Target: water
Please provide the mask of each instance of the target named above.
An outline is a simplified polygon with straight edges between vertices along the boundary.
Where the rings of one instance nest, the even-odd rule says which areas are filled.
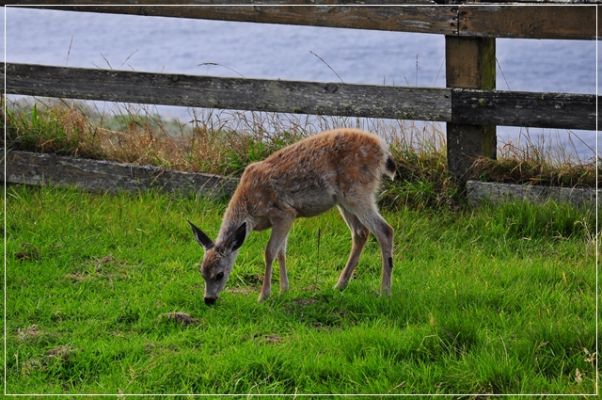
[[[298,26],[182,19],[8,8],[6,18],[6,47],[7,61],[12,62],[99,68],[106,68],[238,77],[317,81],[343,81],[347,83],[445,87],[444,37],[440,35]],[[583,93],[595,94],[596,41],[498,39],[496,44],[498,62],[497,89]],[[529,128],[529,137],[534,141],[544,141],[549,145],[563,148],[576,159],[589,160],[594,158],[595,132]],[[524,140],[525,129],[498,126],[498,140],[500,144]],[[161,114],[190,120],[190,110],[178,107],[157,107]]]

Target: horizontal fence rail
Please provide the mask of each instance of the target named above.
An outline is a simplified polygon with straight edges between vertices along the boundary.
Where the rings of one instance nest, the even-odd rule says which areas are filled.
[[[534,203],[544,203],[550,200],[560,203],[567,203],[579,207],[593,209],[600,206],[596,200],[597,194],[600,195],[600,191],[593,188],[577,188],[531,185],[501,183],[493,182],[468,181],[466,189],[468,203],[474,206],[483,203],[500,203],[510,201],[526,201]]]
[[[7,64],[7,93],[12,94],[167,105],[259,111],[282,112],[305,114],[432,120],[446,121],[451,117],[451,93],[446,89],[401,88],[350,84],[228,78],[171,74],[42,66],[38,65]]]
[[[8,94],[166,105],[323,115],[351,116],[452,122],[466,124],[487,124],[593,130],[596,126],[596,96],[579,94],[518,92],[444,88],[421,88],[251,79],[214,77],[174,74],[76,68],[8,63],[6,67],[6,89]]]
[[[166,170],[161,168],[102,160],[85,159],[74,157],[6,149],[7,166],[6,177],[0,170],[0,182],[44,186],[74,187],[91,192],[137,192],[151,189],[177,193],[221,197],[231,195],[238,184],[237,179],[208,174]],[[472,181],[467,181],[467,201],[474,206],[489,202],[495,203],[511,200],[525,200],[541,204],[551,199],[558,202],[566,202],[576,206],[594,208],[596,204],[596,190],[592,188],[549,187],[536,185],[525,185]],[[4,149],[0,147],[0,154],[4,154]]]
[[[452,89],[452,122],[467,124],[478,124],[554,128],[592,130],[596,130],[596,96],[584,94],[526,92],[512,91],[491,91],[464,89]]]
[[[538,5],[429,5],[417,6],[415,1],[407,2],[414,5],[381,5],[353,4],[333,5],[326,1],[308,5],[293,1],[278,1],[279,5],[269,4],[230,5],[228,1],[214,5],[199,1],[191,5],[176,7],[181,2],[177,0],[137,1],[126,1],[116,5],[103,5],[101,0],[86,1],[84,6],[81,1],[73,0],[63,1],[61,6],[50,0],[20,0],[17,6],[41,7],[60,10],[96,12],[235,21],[305,25],[443,34],[450,36],[514,38],[595,39],[597,35],[596,28],[596,12],[602,15],[602,9],[597,11],[595,5],[552,5],[543,7]],[[0,2],[4,6],[8,2]]]
[[[167,170],[153,166],[146,166],[102,160],[85,159],[54,154],[37,153],[7,149],[0,148],[0,154],[6,154],[6,177],[1,171],[0,180],[5,182],[40,186],[51,185],[63,187],[74,187],[95,192],[114,192],[125,191],[134,192],[142,190],[156,189],[171,192],[217,196],[230,195],[236,187],[238,180],[216,175]]]

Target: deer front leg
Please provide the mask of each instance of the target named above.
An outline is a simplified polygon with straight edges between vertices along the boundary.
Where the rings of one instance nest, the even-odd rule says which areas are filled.
[[[357,218],[361,224],[367,228],[377,239],[381,247],[382,267],[381,293],[387,295],[391,295],[393,260],[392,256],[393,248],[393,237],[394,233],[391,227],[379,213],[373,198],[369,198],[366,202],[356,204],[349,206],[350,210]]]
[[[284,265],[284,252],[281,258],[280,254],[282,249],[285,244],[288,233],[292,225],[294,217],[280,218],[277,220],[272,222],[272,232],[267,246],[265,252],[265,273],[261,290],[258,300],[259,302],[263,302],[270,296],[271,292],[272,265],[274,259],[278,254],[281,271],[281,287],[282,289],[282,277],[284,276],[286,281],[286,285],[288,288],[288,280],[286,276],[286,271]],[[282,274],[283,269],[285,274]]]
[[[289,285],[286,267],[286,252],[287,242],[286,237],[282,245],[278,254],[278,261],[280,269],[280,273],[279,277],[280,281],[280,295],[288,291]]]
[[[390,295],[391,292],[393,261],[392,255],[393,237],[393,230],[389,224],[376,211],[369,220],[370,220],[372,233],[376,236],[381,248],[382,268],[381,293],[385,295]]]
[[[369,230],[363,225],[361,223],[356,216],[339,206],[339,209],[348,226],[351,231],[352,237],[352,248],[347,263],[340,276],[334,289],[343,290],[347,285],[359,260],[359,258],[368,238]]]

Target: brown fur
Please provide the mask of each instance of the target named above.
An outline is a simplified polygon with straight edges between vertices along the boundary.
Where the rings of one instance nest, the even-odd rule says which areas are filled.
[[[320,214],[341,201],[353,201],[356,194],[374,193],[379,185],[381,176],[385,173],[387,154],[380,137],[355,129],[340,129],[324,132],[304,139],[273,154],[263,161],[251,164],[247,167],[231,200],[223,223],[232,222],[236,227],[245,218],[251,217],[254,229],[259,230],[271,227],[269,217],[273,209],[290,210],[300,217],[306,217]]]

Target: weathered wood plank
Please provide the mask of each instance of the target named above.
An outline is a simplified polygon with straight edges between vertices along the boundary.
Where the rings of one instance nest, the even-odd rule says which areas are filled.
[[[551,200],[561,203],[568,203],[578,207],[584,207],[592,209],[596,207],[596,190],[593,188],[573,188],[512,184],[488,182],[467,181],[467,198],[472,207],[485,202],[499,203],[516,200],[524,200],[535,203],[542,203]]]
[[[451,118],[451,93],[449,89],[409,88],[346,84],[228,78],[124,71],[69,68],[20,64],[7,64],[7,93],[12,94],[125,102],[228,109],[326,115],[445,121]]]
[[[596,28],[596,5],[551,5],[547,6],[535,5],[489,5],[485,6],[471,5],[464,5],[459,7],[459,36],[522,38],[557,39],[595,39],[597,35]]]
[[[501,4],[482,5],[468,4],[456,5],[450,4],[437,6],[430,0],[387,0],[383,2],[376,0],[350,0],[341,2],[334,0],[305,0],[300,2],[292,0],[260,1],[248,1],[246,6],[234,1],[200,0],[189,2],[187,6],[172,6],[181,2],[174,0],[121,1],[118,5],[108,5],[102,0],[87,1],[84,7],[76,0],[68,0],[59,5],[53,0],[21,0],[18,6],[28,6],[70,11],[79,11],[206,19],[335,27],[415,32],[465,36],[531,38],[578,39],[592,39],[596,37],[595,26],[596,10],[594,5],[579,5],[555,4],[547,6],[528,4]],[[441,3],[471,3],[460,1],[437,1]],[[558,4],[568,2],[563,0],[557,0]],[[8,2],[0,2],[2,6]]]
[[[238,180],[215,175],[163,170],[156,167],[77,158],[50,154],[19,151],[8,151],[7,156],[7,176],[0,175],[0,180],[5,182],[38,186],[51,185],[61,187],[72,187],[93,192],[134,192],[155,189],[170,192],[211,196],[231,195],[236,186]],[[559,202],[567,202],[576,206],[591,208],[595,207],[595,188],[570,188],[467,181],[467,197],[470,204],[475,206],[487,201],[495,203],[514,200],[525,200],[537,203],[553,200]]]
[[[495,39],[489,38],[470,38],[446,36],[446,83],[448,88],[463,88],[494,89],[496,68],[495,59]],[[463,185],[475,159],[482,156],[495,159],[497,142],[496,137],[496,126],[485,122],[476,126],[473,121],[461,121],[454,116],[454,112],[460,112],[453,104],[454,97],[452,93],[452,121],[447,124],[447,159],[449,171],[458,183]]]
[[[100,160],[83,159],[52,154],[38,153],[22,151],[7,151],[7,175],[0,177],[5,182],[40,186],[51,185],[63,187],[73,187],[94,192],[114,192],[125,191],[132,192],[151,189],[156,189],[164,191],[215,196],[222,196],[232,193],[237,183],[237,180],[215,175],[174,171],[166,170],[151,166],[144,166]]]
[[[516,92],[458,89],[409,88],[399,87],[260,80],[103,70],[97,70],[18,64],[7,64],[7,92],[11,94],[125,102],[278,112],[442,121],[463,124],[487,124],[595,130],[595,106],[596,96],[579,94]],[[3,84],[3,65],[0,65],[0,88]]]
[[[476,124],[490,124],[516,126],[534,126],[538,127],[595,130],[596,126],[596,96],[590,95],[555,93],[544,93],[470,90],[454,89],[452,93],[452,121],[459,123]]]
[[[570,4],[578,5],[589,4],[598,4],[602,3],[602,0],[512,0],[507,3],[524,4],[536,4],[540,5],[553,4],[565,5]],[[461,1],[452,1],[447,3],[472,3],[476,2],[481,3],[488,3],[495,4],[499,5],[505,3],[503,0],[468,0],[464,1],[460,0]]]
[[[120,2],[120,5],[109,5],[99,0],[87,1],[85,6],[80,6],[81,2],[73,0],[64,1],[59,5],[52,1],[27,0],[19,2],[19,6],[34,5],[38,7],[44,4],[49,4],[46,8],[70,11],[78,11],[189,18],[268,23],[306,25],[328,27],[351,28],[429,33],[452,34],[457,33],[457,6],[414,6],[399,5],[375,6],[370,4],[379,2],[371,0],[365,3],[350,1],[342,5],[332,1],[318,1],[314,4],[302,4],[298,2],[282,0],[276,6],[272,3],[262,4],[254,2],[250,5],[208,5],[198,0],[195,5],[185,6],[171,6],[182,2],[172,0],[139,2],[135,1]]]
[[[180,0],[123,0],[115,3],[115,7],[130,6],[168,6],[172,7],[205,6],[225,5],[232,6],[259,6],[282,5],[296,6],[347,5],[363,6],[368,5],[433,5],[442,3],[434,0],[245,0],[190,0],[183,2]],[[84,2],[73,0],[63,0],[58,5],[56,0],[19,0],[18,3],[14,2],[9,2],[2,0],[0,5],[8,4],[14,6],[42,6],[46,7],[55,6],[59,8],[63,6],[91,6],[112,5],[103,0],[91,0]]]

